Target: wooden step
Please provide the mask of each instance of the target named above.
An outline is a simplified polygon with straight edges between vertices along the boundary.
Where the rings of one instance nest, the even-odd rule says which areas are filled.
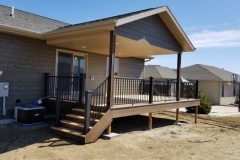
[[[60,123],[61,121],[61,126],[67,128],[72,129],[78,131],[82,131],[83,133],[84,128],[84,124],[83,123],[79,123],[67,120],[61,120]],[[92,129],[92,126],[90,126],[89,129]]]
[[[82,123],[84,122],[84,116],[73,114],[66,114],[65,117],[67,120],[79,123],[79,122]],[[94,122],[96,123],[100,120],[97,119],[95,119]]]
[[[72,139],[83,142],[84,144],[85,142],[85,135],[82,134],[84,133],[74,130],[63,127],[51,127],[52,132],[53,132],[59,135],[70,138],[71,139]]]
[[[82,115],[84,115],[85,111],[84,109],[80,108],[72,108],[72,110],[71,110],[73,114]],[[99,113],[95,111],[91,111],[91,114],[92,116],[97,114]],[[105,113],[100,113],[100,117],[98,118],[101,118],[104,114]]]

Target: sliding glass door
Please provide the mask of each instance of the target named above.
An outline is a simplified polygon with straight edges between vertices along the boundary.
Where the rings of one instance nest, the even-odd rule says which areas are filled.
[[[57,83],[59,86],[62,89],[66,87],[76,79],[76,77],[79,77],[81,73],[85,73],[85,66],[86,64],[85,59],[85,55],[78,54],[74,53],[70,53],[61,51],[59,51],[57,57],[57,73],[56,71],[58,78]],[[76,85],[73,87],[74,91],[78,91],[78,86]]]

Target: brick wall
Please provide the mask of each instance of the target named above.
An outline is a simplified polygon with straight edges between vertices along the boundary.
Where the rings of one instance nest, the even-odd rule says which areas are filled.
[[[8,34],[0,33],[0,73],[3,72],[0,76],[0,82],[9,82],[10,86],[9,97],[6,98],[6,103],[7,111],[13,108],[16,104],[16,99],[20,99],[22,103],[31,103],[35,101],[44,96],[44,90],[45,84],[44,73],[49,73],[53,76],[55,74],[56,52],[57,48],[52,46],[46,45],[46,42],[44,41],[21,37]],[[98,54],[88,53],[87,84],[87,89],[93,90],[97,87],[107,78],[106,71],[106,66],[107,56]],[[144,60],[136,58],[119,58],[119,77],[136,78],[140,78],[142,73],[144,69]],[[0,99],[0,112],[2,109],[2,99]],[[94,76],[94,80],[90,80],[90,75]]]
[[[22,103],[31,103],[35,101],[44,96],[44,73],[48,72],[54,74],[55,68],[56,48],[48,45],[47,46],[45,41],[36,40],[28,38],[1,33],[0,34],[0,72],[3,72],[0,76],[0,82],[9,82],[10,84],[9,97],[6,98],[6,106],[8,111],[15,106],[16,99],[20,99]],[[2,97],[0,103],[0,110],[2,110]]]

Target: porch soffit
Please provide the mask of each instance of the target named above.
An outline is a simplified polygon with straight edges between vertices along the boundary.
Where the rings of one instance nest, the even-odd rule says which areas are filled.
[[[172,37],[176,40],[179,45],[178,47],[175,41],[171,40],[170,42],[174,43],[175,48],[169,47],[171,48],[163,46],[165,47],[160,46],[162,48],[165,48],[169,50],[179,51],[179,47],[180,45],[181,49],[181,52],[190,52],[195,50],[195,49],[191,42],[188,38],[175,18],[167,6],[163,6],[165,7],[160,7],[151,9],[144,11],[142,11],[136,14],[132,14],[114,17],[87,23],[77,25],[73,25],[73,27],[69,27],[43,34],[43,35],[46,39],[57,38],[60,36],[69,36],[67,35],[71,34],[74,36],[80,34],[89,34],[95,32],[102,32],[107,29],[108,31],[113,30],[114,30],[114,27],[119,28],[123,26],[129,25],[131,23],[136,23],[137,21],[141,21],[148,18],[158,15],[160,20],[161,20],[164,25],[163,27],[159,27],[156,25],[154,26],[157,27],[155,30],[159,29],[165,33],[168,32],[165,36],[170,36],[170,32]],[[119,34],[121,35],[119,36],[125,37],[127,36]],[[155,43],[156,44],[150,43],[156,46],[159,46]],[[117,31],[116,34],[118,34]],[[170,40],[169,37],[168,40]]]
[[[110,33],[109,31],[105,32],[101,32],[92,34],[78,36],[70,37],[66,37],[57,39],[53,39],[47,40],[47,44],[65,48],[74,50],[78,50],[84,52],[89,52],[106,55],[109,55]],[[169,54],[173,54],[177,53],[177,52],[165,49],[160,47],[154,46],[150,44],[146,41],[142,40],[137,41],[117,35],[116,36],[116,56],[119,57],[130,57],[145,58],[149,58],[150,56],[157,55]]]

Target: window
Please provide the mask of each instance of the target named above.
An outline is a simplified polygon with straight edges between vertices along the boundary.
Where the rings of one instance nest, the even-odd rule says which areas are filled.
[[[115,58],[114,72],[114,75],[117,76],[119,75],[119,59]],[[109,75],[109,57],[107,57],[107,61],[106,65],[107,63],[106,70],[106,75]]]

